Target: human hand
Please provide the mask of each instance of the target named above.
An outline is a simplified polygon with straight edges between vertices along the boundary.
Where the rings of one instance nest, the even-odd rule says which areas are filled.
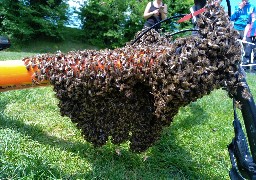
[[[159,11],[160,13],[164,13],[164,6],[161,6],[159,9]]]
[[[159,14],[159,9],[157,9],[153,11],[153,15],[158,16]]]

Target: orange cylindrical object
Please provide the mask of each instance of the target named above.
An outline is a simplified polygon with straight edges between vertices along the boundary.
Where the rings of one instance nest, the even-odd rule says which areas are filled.
[[[34,73],[34,71],[30,65],[28,69],[27,69],[23,61],[19,60],[10,60],[6,61],[0,61],[0,92],[2,91],[6,91],[9,89],[17,89],[26,88],[33,85],[32,77]]]
[[[17,60],[12,60],[10,61],[0,61],[0,86],[20,85],[23,84],[31,84],[32,82],[32,77],[33,71],[28,71],[25,66],[23,61]]]

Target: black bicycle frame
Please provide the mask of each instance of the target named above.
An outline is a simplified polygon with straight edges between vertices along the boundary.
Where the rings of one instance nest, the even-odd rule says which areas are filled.
[[[256,180],[256,127],[256,106],[245,77],[245,73],[240,65],[237,65],[239,69],[237,75],[237,82],[239,85],[236,91],[236,94],[233,95],[234,117],[233,123],[235,136],[232,141],[228,146],[229,153],[232,167],[229,174],[231,180],[242,180],[245,178],[253,180]],[[158,23],[142,32],[132,43],[133,44],[139,39],[146,33],[159,24],[172,19],[185,16],[183,15],[179,15],[177,16],[173,16],[159,22]],[[246,131],[247,137],[244,132],[241,124],[237,116],[236,108],[235,105],[237,101],[241,106],[241,111],[243,118]],[[206,0],[194,0],[195,10],[198,10],[202,8],[206,5]],[[172,36],[176,34],[185,32],[190,31],[197,31],[193,29],[189,29],[187,30],[182,30],[171,34],[168,36]],[[228,9],[228,15],[231,16],[231,11],[230,0],[226,0],[227,5]],[[248,146],[247,139],[249,143],[249,148]]]
[[[163,20],[162,20],[150,27],[146,29],[142,32],[141,33],[135,40],[131,43],[132,45],[137,41],[145,34],[149,31],[154,28],[158,25],[164,22],[169,21],[173,19],[180,18],[178,17],[182,17],[186,14],[182,14],[180,15],[172,16]]]
[[[245,73],[240,65],[239,68],[239,72],[237,77],[237,81],[239,85],[237,89],[236,94],[234,94],[233,105],[234,103],[234,119],[233,124],[234,128],[235,136],[232,141],[228,146],[228,149],[232,166],[229,174],[232,180],[238,180],[246,178],[249,179],[256,180],[256,163],[255,165],[256,159],[256,108],[254,100],[248,85],[246,81]],[[248,147],[247,140],[242,128],[241,124],[236,113],[236,109],[235,105],[237,101],[241,106],[241,111],[243,118],[246,130],[248,140],[250,147]]]

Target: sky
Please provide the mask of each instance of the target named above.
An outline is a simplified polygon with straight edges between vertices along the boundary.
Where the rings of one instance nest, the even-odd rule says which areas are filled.
[[[238,5],[241,1],[242,0],[230,0],[231,8],[231,14],[234,10],[236,5],[237,7]],[[222,0],[222,1],[221,5],[225,7],[226,11],[227,9],[227,5],[226,0]],[[252,0],[250,1],[254,1],[256,0]]]
[[[80,4],[85,4],[83,3],[87,0],[68,0],[68,4],[72,7],[79,8],[80,6]]]
[[[85,0],[68,0],[68,5],[69,3],[71,13],[75,11],[72,9],[79,10],[79,6],[80,8],[81,4],[85,4],[83,3],[87,1]],[[73,23],[67,26],[72,27],[79,28],[81,24],[81,23],[80,19],[79,19],[77,14],[75,13],[73,13],[71,17],[70,18],[70,19],[72,22]]]

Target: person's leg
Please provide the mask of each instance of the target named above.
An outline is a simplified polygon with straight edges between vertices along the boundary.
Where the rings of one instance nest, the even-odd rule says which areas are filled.
[[[256,64],[256,47],[254,44],[254,47],[252,51],[253,51],[253,64]],[[253,72],[256,73],[256,65],[253,65],[252,68]]]
[[[254,46],[255,45],[249,44],[246,46],[245,54],[247,54],[245,55],[249,57],[249,64],[251,64],[253,59],[252,58],[252,54]],[[253,39],[254,40],[252,37],[248,38],[247,36],[246,40],[247,42],[252,43],[253,43]]]
[[[253,48],[252,50],[253,54],[253,64],[256,64],[256,46],[255,42],[256,44],[256,37],[253,37],[252,39],[252,43],[254,43],[255,45],[252,45],[252,49]],[[254,71],[255,73],[256,71],[256,66],[253,66],[252,68]]]
[[[245,43],[244,44],[244,53],[243,60],[242,64],[245,65],[247,65],[251,63],[251,59],[252,45],[247,43]],[[252,42],[251,38],[246,38],[246,41],[248,42]],[[246,70],[248,70],[251,68],[248,66],[244,66],[245,71]]]
[[[239,35],[238,39],[241,39],[242,41],[244,34],[244,30],[238,30]],[[245,43],[243,43],[243,50],[242,48],[243,52],[242,54],[246,53],[245,52],[245,49],[247,44]]]

